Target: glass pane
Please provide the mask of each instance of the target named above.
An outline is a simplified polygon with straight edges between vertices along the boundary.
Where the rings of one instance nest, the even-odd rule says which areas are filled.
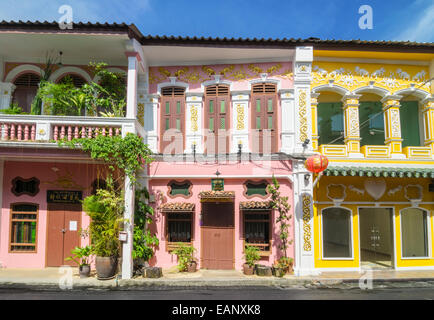
[[[247,190],[246,194],[249,196],[256,194],[264,196],[267,194],[266,187],[267,189],[267,184],[263,183],[264,184],[252,184],[248,183],[247,185],[246,183]]]
[[[273,129],[273,118],[274,117],[270,116],[268,118],[268,129]]]
[[[220,129],[225,129],[225,118],[221,118],[220,123]]]
[[[37,206],[35,205],[23,204],[19,204],[21,205],[13,205],[12,210],[18,212],[36,212],[37,210]]]
[[[419,109],[417,101],[401,101],[400,113],[401,131],[402,143],[402,147],[411,146],[422,146],[420,137],[419,116]]]
[[[173,183],[169,186],[171,187],[171,191],[170,193],[171,195],[175,195],[182,194],[187,196],[189,195],[189,191],[191,184],[189,183],[181,184]]]
[[[191,240],[191,222],[189,221],[172,221],[174,220],[168,222],[168,228],[169,242],[190,242]]]
[[[176,114],[179,114],[181,113],[181,105],[180,101],[177,101],[177,108],[176,106],[177,110],[176,112],[178,113]]]
[[[14,243],[22,243],[20,244],[29,243],[35,243],[36,237],[36,222],[15,222],[15,220],[12,224],[11,242]]]
[[[209,113],[214,113],[214,102],[215,101],[211,100],[209,102]]]
[[[269,98],[267,102],[267,111],[269,112],[273,112],[273,99]]]
[[[361,146],[366,145],[384,145],[385,136],[384,131],[384,120],[382,106],[382,102],[360,102],[359,111],[359,121],[361,141]]]
[[[177,130],[181,130],[181,123],[179,118],[177,118],[176,121],[176,128]]]
[[[166,114],[170,114],[170,102],[166,102],[166,105],[165,110]]]
[[[170,128],[170,120],[171,119],[167,118],[165,120],[165,130],[169,130]]]
[[[261,129],[261,117],[256,117],[256,129]]]
[[[426,212],[416,208],[410,208],[404,210],[401,215],[402,243],[403,246],[402,251],[403,257],[424,257],[428,256],[428,252],[427,221],[427,216]]]
[[[335,144],[344,145],[344,120],[342,106],[342,102],[337,102],[335,103],[319,103],[317,109],[317,116],[319,139],[319,144]]]
[[[322,211],[323,236],[323,258],[347,258],[351,257],[352,253],[351,247],[350,212],[340,208],[329,208]]]
[[[214,130],[214,118],[211,117],[209,120],[209,130]]]
[[[223,100],[224,101],[220,101],[220,113],[225,113],[225,101]]]
[[[258,99],[256,101],[256,112],[261,112],[261,101],[262,100]]]

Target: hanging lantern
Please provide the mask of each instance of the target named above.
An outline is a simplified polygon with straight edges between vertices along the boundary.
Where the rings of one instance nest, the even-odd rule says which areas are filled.
[[[328,164],[328,159],[326,156],[322,155],[316,155],[309,157],[305,162],[305,166],[307,170],[313,173],[318,173],[323,171],[327,168]]]

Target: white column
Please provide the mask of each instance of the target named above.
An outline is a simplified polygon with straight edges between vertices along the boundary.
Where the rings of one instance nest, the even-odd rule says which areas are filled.
[[[309,275],[314,275],[319,273],[314,270],[314,246],[313,211],[312,182],[312,175],[305,169],[303,161],[293,161],[294,179],[294,214],[295,218],[294,221],[295,225],[294,228],[295,233],[294,237],[295,241],[295,264],[294,271],[297,276]],[[306,175],[310,175],[308,179],[305,178]]]
[[[280,152],[287,153],[293,153],[295,145],[295,133],[294,126],[295,128],[294,107],[294,97],[293,90],[280,90],[281,102],[281,148]]]
[[[193,153],[193,145],[196,145],[196,153],[204,153],[203,142],[203,119],[202,115],[203,113],[202,94],[191,94],[186,97],[186,110],[185,117],[186,125],[185,132],[186,136],[185,153]]]
[[[12,96],[15,89],[15,85],[13,83],[9,83],[1,82],[0,85],[0,109],[7,109],[9,108],[12,101]]]
[[[295,106],[294,110],[295,112],[294,117],[297,119],[295,129],[295,153],[301,153],[312,152],[312,137],[311,130],[312,126],[310,88],[312,63],[313,59],[313,47],[297,47],[295,53],[293,65],[294,71],[294,86]],[[308,141],[307,147],[303,147],[303,143]]]
[[[232,131],[231,146],[230,153],[238,153],[238,146],[241,142],[243,148],[241,149],[243,153],[249,153],[251,149],[249,145],[249,92],[232,92]]]
[[[158,153],[158,109],[159,95],[147,95],[145,104],[144,123],[144,130],[148,132],[147,139],[147,143],[150,149],[154,153]]]
[[[126,118],[136,118],[137,106],[137,93],[138,71],[138,63],[137,59],[139,58],[138,54],[134,52],[127,52],[128,61],[127,90],[127,107]]]
[[[124,203],[125,207],[124,212],[124,218],[127,222],[124,222],[124,229],[127,233],[127,240],[122,243],[122,279],[130,279],[133,274],[133,261],[132,257],[133,243],[134,210],[134,206],[135,188],[128,176],[125,176],[124,194]],[[124,125],[122,128],[122,136],[125,137],[127,133],[135,133],[135,126],[130,126]]]

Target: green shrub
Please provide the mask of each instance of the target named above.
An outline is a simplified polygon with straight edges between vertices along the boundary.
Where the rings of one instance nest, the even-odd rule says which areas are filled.
[[[260,260],[260,256],[258,247],[254,246],[246,245],[245,247],[244,254],[245,260],[247,265],[249,265],[249,267],[253,267],[254,266],[256,262]]]
[[[197,250],[192,246],[181,242],[177,242],[179,243],[176,243],[177,248],[173,250],[172,253],[176,255],[178,259],[178,267],[179,271],[186,271],[188,266],[191,262],[195,261],[194,254],[194,252]]]

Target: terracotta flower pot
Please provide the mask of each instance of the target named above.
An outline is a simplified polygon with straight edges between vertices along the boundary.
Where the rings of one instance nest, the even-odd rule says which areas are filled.
[[[243,263],[243,273],[246,275],[253,275],[254,273],[254,266],[249,266],[249,265],[245,263],[244,265]]]
[[[117,271],[118,261],[117,257],[98,257],[97,255],[96,260],[96,266],[97,278],[100,280],[104,280],[111,279],[115,277]]]
[[[196,272],[197,268],[197,263],[194,261],[190,262],[187,266],[187,272]]]
[[[80,266],[79,267],[79,272],[80,278],[86,278],[90,276],[90,273],[91,269],[90,265],[82,265]]]

